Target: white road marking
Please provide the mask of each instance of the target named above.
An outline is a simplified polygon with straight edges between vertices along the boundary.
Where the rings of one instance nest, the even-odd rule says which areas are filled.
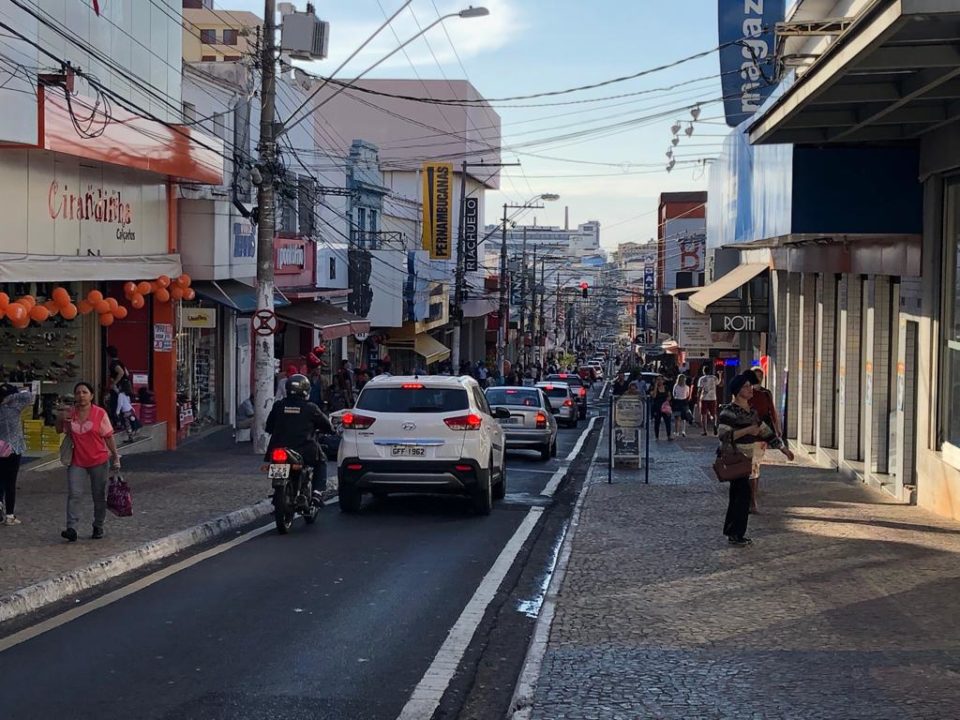
[[[578,455],[584,444],[597,419],[597,415],[591,418],[586,428],[580,435],[575,445],[565,459],[568,462],[572,462],[576,457]]]
[[[399,715],[397,720],[423,720],[433,715],[489,605],[523,545],[541,516],[543,508],[531,508],[482,581],[450,631],[434,659]]]
[[[98,609],[109,605],[208,559],[214,557],[273,529],[276,526],[272,523],[254,529],[238,537],[153,573],[125,586],[93,600],[83,605],[74,608],[4,638],[0,639],[0,653],[51,630],[55,629]],[[324,502],[326,506],[337,502],[336,498]]]
[[[594,416],[590,420],[587,426],[581,433],[574,447],[562,462],[560,467],[554,473],[541,492],[540,495],[548,497],[552,497],[556,491],[566,472],[570,463],[574,460],[581,450],[586,439],[593,427],[598,417]]]

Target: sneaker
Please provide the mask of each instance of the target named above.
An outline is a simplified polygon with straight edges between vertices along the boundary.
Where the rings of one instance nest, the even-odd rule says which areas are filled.
[[[78,538],[77,531],[73,528],[68,528],[60,533],[62,537],[70,542],[76,542]]]
[[[4,520],[4,524],[10,526],[23,524],[16,516],[12,514],[7,514]]]
[[[94,526],[92,532],[91,539],[100,539],[104,538],[104,530],[102,527],[98,527]]]
[[[732,537],[728,537],[728,542],[732,545],[736,547],[745,547],[752,544],[752,539],[745,537],[736,538],[731,536]]]

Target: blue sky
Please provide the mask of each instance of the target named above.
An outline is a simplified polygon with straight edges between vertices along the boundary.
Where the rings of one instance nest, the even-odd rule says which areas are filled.
[[[601,221],[601,242],[609,249],[624,241],[655,237],[657,196],[661,191],[706,190],[706,169],[699,159],[715,156],[726,128],[721,119],[721,104],[705,105],[689,139],[682,130],[675,153],[680,161],[669,175],[665,170],[672,126],[678,119],[686,129],[691,105],[720,97],[717,53],[705,57],[644,77],[593,90],[530,102],[572,101],[658,89],[700,78],[706,79],[675,89],[589,104],[529,108],[497,107],[503,123],[503,138],[505,162],[519,159],[523,167],[506,170],[499,192],[487,193],[488,222],[496,222],[502,202],[520,203],[539,193],[559,193],[562,199],[519,220],[562,225],[564,207],[569,205],[571,225],[593,219]],[[474,4],[489,7],[490,17],[467,20],[452,18],[426,35],[429,46],[420,39],[370,73],[370,77],[414,77],[414,67],[421,78],[468,78],[487,99],[559,90],[633,74],[711,49],[717,46],[716,0],[416,0],[391,24],[402,42],[441,15]],[[318,15],[331,23],[330,58],[314,67],[317,72],[330,72],[402,4],[404,0],[328,0],[315,3]],[[400,44],[388,29],[341,73],[351,77]],[[262,14],[262,0],[217,0],[216,9],[245,9]],[[619,131],[557,141],[550,138],[627,122]]]

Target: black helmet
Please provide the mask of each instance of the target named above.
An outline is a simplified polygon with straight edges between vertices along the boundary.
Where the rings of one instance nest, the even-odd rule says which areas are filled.
[[[301,374],[296,374],[289,377],[286,381],[286,395],[289,397],[300,397],[304,399],[308,397],[311,389],[311,384],[308,378]]]

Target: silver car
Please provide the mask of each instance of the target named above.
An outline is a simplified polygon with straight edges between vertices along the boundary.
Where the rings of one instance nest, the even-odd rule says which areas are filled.
[[[558,424],[562,424],[568,427],[577,427],[579,414],[577,397],[572,387],[565,383],[547,381],[536,384],[536,387],[542,390],[549,402],[553,413],[556,417]]]
[[[486,389],[485,393],[487,401],[493,410],[506,409],[511,415],[499,420],[504,432],[507,449],[531,449],[540,451],[542,461],[546,461],[556,455],[558,426],[549,401],[542,390],[536,387],[522,387],[501,386]]]

